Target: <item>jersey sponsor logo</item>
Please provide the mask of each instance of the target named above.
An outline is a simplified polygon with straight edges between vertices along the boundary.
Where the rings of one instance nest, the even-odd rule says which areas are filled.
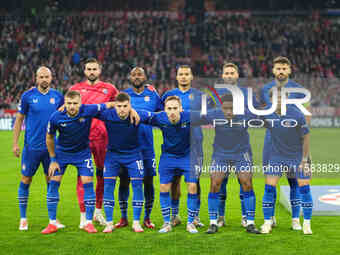
[[[68,125],[66,123],[62,123],[60,124],[62,127],[66,127]]]
[[[150,101],[150,97],[149,96],[145,96],[144,99],[145,102],[149,102]]]
[[[33,103],[38,103],[38,99],[33,99]]]
[[[340,206],[340,193],[338,192],[336,193],[332,193],[324,195],[319,197],[319,201],[324,203]],[[332,192],[332,190],[329,190],[329,192]],[[338,191],[340,190],[335,190]]]
[[[103,92],[104,94],[108,94],[108,90],[105,88],[104,87]]]
[[[55,98],[51,98],[50,101],[51,104],[55,104]]]
[[[82,89],[81,92],[87,92],[87,90],[86,89]]]

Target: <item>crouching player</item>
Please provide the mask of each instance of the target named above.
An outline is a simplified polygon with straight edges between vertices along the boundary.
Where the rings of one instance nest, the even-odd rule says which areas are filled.
[[[311,176],[309,167],[310,163],[308,162],[310,138],[309,129],[306,123],[305,117],[301,111],[292,105],[287,105],[287,112],[283,117],[281,110],[281,99],[279,96],[278,101],[277,111],[270,115],[264,116],[271,138],[271,151],[267,167],[264,171],[266,178],[265,190],[263,198],[263,205],[264,223],[261,227],[261,232],[267,234],[271,232],[273,223],[271,216],[274,215],[274,202],[275,196],[274,192],[277,184],[284,171],[291,178],[297,178],[302,205],[303,214],[304,218],[303,229],[304,234],[312,234],[310,221],[311,219],[313,203],[310,188],[310,178]]]
[[[226,94],[221,98],[222,104],[220,108],[208,111],[207,115],[198,116],[199,112],[192,112],[191,120],[193,124],[198,124],[197,120],[200,119],[201,124],[212,124],[215,129],[214,147],[212,159],[212,164],[210,168],[211,175],[210,192],[208,196],[208,208],[210,221],[210,225],[206,233],[213,234],[218,231],[217,220],[219,205],[219,193],[221,185],[224,179],[227,178],[231,171],[235,171],[241,184],[244,196],[244,203],[246,215],[246,231],[255,234],[260,234],[256,227],[254,222],[256,201],[255,194],[253,190],[252,179],[252,160],[250,152],[251,148],[249,140],[248,127],[248,120],[252,119],[253,115],[248,112],[244,115],[233,116],[233,98],[231,94]]]
[[[76,91],[68,91],[65,96],[65,110],[61,112],[57,111],[51,117],[47,129],[46,142],[51,162],[49,168],[50,183],[48,188],[47,197],[47,204],[49,219],[49,225],[40,233],[45,234],[49,234],[57,231],[56,220],[57,208],[59,200],[59,189],[61,180],[68,164],[76,166],[84,187],[84,192],[86,215],[86,225],[83,229],[89,233],[95,233],[97,232],[92,223],[95,204],[95,195],[93,185],[93,167],[89,145],[89,135],[92,118],[99,113],[108,107],[113,107],[113,103],[100,104],[94,105],[82,105],[80,93]],[[55,147],[54,136],[58,130],[59,134]]]

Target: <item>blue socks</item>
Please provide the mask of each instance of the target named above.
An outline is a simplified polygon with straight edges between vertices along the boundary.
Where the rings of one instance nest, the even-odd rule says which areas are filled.
[[[179,200],[177,200],[171,199],[171,207],[172,215],[173,217],[178,215],[179,211]]]
[[[300,215],[301,199],[298,184],[296,179],[294,178],[288,178],[288,182],[290,186],[290,200],[292,211],[292,218],[299,218]]]
[[[274,214],[274,206],[273,208],[274,200],[274,193],[277,187],[266,184],[265,186],[265,190],[262,203],[264,219],[269,221]]]
[[[201,200],[198,194],[197,196],[197,200],[196,209],[196,213],[195,217],[199,217],[201,202]]]
[[[227,195],[227,191],[226,187],[228,182],[228,177],[225,177],[223,181],[220,188],[219,195],[219,199],[218,212],[219,216],[225,216],[225,207]],[[209,206],[209,203],[208,204]]]
[[[304,220],[310,220],[312,215],[313,202],[310,189],[310,185],[307,185],[299,187],[299,189],[301,196],[302,201],[302,205]]]
[[[244,198],[244,194],[241,183],[240,186],[240,191],[239,195],[241,204],[241,210],[242,216],[247,216],[247,210],[245,204]]]
[[[171,205],[170,193],[168,192],[160,192],[160,200],[161,208],[163,219],[165,223],[169,223],[170,221],[170,203]]]
[[[133,215],[134,221],[139,221],[144,203],[143,181],[144,180],[131,180],[133,192],[133,199],[132,203],[133,209]]]
[[[18,198],[19,202],[20,216],[22,218],[26,218],[27,204],[28,203],[29,189],[30,184],[25,184],[22,182],[21,181],[19,186],[18,193]]]
[[[197,194],[192,194],[188,193],[187,199],[187,203],[188,219],[188,223],[192,223],[193,222],[195,217],[197,214]]]
[[[208,196],[208,205],[209,219],[212,220],[217,220],[218,209],[220,204],[219,198],[219,194],[221,193],[214,193],[210,192]],[[225,216],[223,215],[225,214],[221,215],[219,216]]]
[[[121,218],[126,219],[127,219],[128,200],[129,196],[129,187],[127,187],[119,186],[119,202],[121,213]]]
[[[244,196],[244,205],[246,213],[247,218],[247,222],[249,222],[249,220],[252,224],[253,220],[254,222],[255,216],[256,198],[253,190],[245,192],[243,192]]]
[[[114,200],[114,192],[116,183],[116,179],[104,179],[104,190],[103,199],[104,209],[106,217],[106,221],[108,222],[112,222],[113,220],[113,213],[115,201]]]
[[[144,184],[144,188],[145,206],[145,211],[144,220],[149,219],[150,219],[150,215],[153,207],[154,199],[154,187],[153,183],[149,184]]]
[[[272,216],[275,216],[275,209],[277,197],[276,187],[274,190],[274,194],[273,207]]]
[[[60,182],[55,181],[51,180],[49,183],[49,186],[47,196],[47,201],[48,215],[50,220],[56,220],[57,208],[59,200],[59,192]]]
[[[93,182],[91,182],[83,184],[84,192],[84,201],[86,216],[86,220],[91,221],[92,221],[93,217],[96,200],[94,199],[96,198],[93,186]]]

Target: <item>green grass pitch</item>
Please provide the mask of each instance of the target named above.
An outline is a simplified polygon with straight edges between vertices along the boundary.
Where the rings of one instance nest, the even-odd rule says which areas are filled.
[[[143,233],[135,233],[129,228],[115,230],[112,234],[106,234],[100,233],[91,235],[78,229],[79,219],[79,211],[76,196],[76,169],[70,166],[67,170],[60,189],[61,198],[58,210],[58,217],[67,227],[52,235],[44,236],[39,232],[48,224],[46,201],[46,187],[41,169],[37,173],[31,186],[28,209],[29,231],[20,233],[18,229],[19,217],[17,195],[20,173],[20,160],[14,157],[11,151],[12,145],[12,132],[1,131],[0,136],[0,229],[0,255],[21,254],[43,254],[47,255],[54,254],[164,254],[283,254],[340,254],[339,238],[340,234],[340,217],[313,217],[312,222],[313,236],[305,236],[300,232],[293,232],[290,228],[290,215],[281,205],[277,204],[276,214],[279,226],[269,235],[249,235],[240,225],[240,215],[239,186],[235,178],[230,178],[228,187],[227,214],[227,226],[221,229],[214,235],[207,235],[203,232],[207,229],[208,221],[207,197],[209,189],[209,179],[206,175],[201,178],[203,192],[200,218],[206,226],[200,230],[200,234],[192,235],[185,231],[185,224],[174,228],[172,232],[167,234],[160,234],[155,230],[147,230]],[[339,129],[312,129],[311,149],[314,162],[331,163],[339,163]],[[264,129],[250,130],[250,134],[255,164],[260,165],[264,135]],[[259,176],[253,179],[257,198],[256,223],[259,227],[263,222],[261,204],[264,188],[264,176]],[[152,218],[158,230],[162,223],[158,192],[159,182],[155,177],[156,198],[152,214]],[[318,185],[340,185],[340,175],[314,178],[311,184]],[[182,182],[182,197],[180,207],[181,218],[186,221],[186,186]],[[155,145],[157,157],[159,159],[161,138],[160,131],[155,131]],[[117,202],[114,214],[114,220],[118,221],[120,214]],[[129,217],[132,218],[132,208],[129,202]],[[279,184],[288,184],[283,177]],[[206,131],[206,136],[212,139],[212,134]],[[98,226],[100,232],[104,228]],[[208,150],[207,155],[212,152]]]

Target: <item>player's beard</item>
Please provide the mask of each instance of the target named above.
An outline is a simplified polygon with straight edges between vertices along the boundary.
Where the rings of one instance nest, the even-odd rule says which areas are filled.
[[[191,83],[189,82],[187,83],[183,83],[178,85],[180,86],[186,90],[190,87]]]
[[[41,82],[39,86],[42,91],[46,92],[49,88],[49,83],[47,82],[42,82],[42,84]]]
[[[94,83],[98,81],[99,77],[98,77],[94,75],[91,75],[87,77],[88,81],[90,81],[90,83]]]
[[[281,83],[282,83],[288,80],[288,76],[283,74],[280,74],[276,76],[276,79]]]
[[[227,79],[223,79],[225,84],[236,85],[237,83],[237,79],[229,78],[225,78]]]
[[[144,86],[145,82],[145,81],[146,80],[142,81],[138,84],[137,84],[134,82],[132,82],[132,86],[138,90],[139,89]]]

